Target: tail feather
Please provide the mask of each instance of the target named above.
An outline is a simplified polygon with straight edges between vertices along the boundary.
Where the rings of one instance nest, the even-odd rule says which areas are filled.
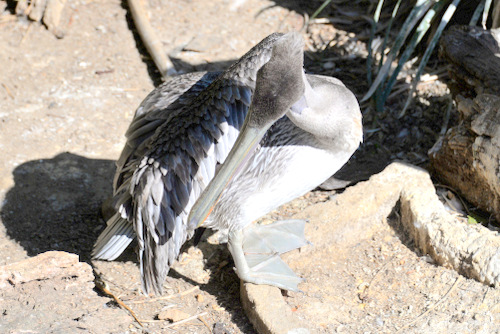
[[[132,223],[122,218],[119,213],[115,213],[108,222],[108,225],[105,230],[101,233],[94,246],[92,257],[96,259],[112,261],[122,254],[127,247],[135,238],[135,234]]]
[[[144,237],[143,242],[139,241],[139,257],[142,285],[143,292],[147,295],[151,293],[157,295],[161,295],[163,291],[163,284],[173,263],[177,260],[182,246],[186,240],[192,237],[193,232],[186,230],[182,222],[182,217],[178,217],[176,221],[178,225],[176,227],[169,238],[165,240],[161,239],[157,242],[152,235],[148,233]]]

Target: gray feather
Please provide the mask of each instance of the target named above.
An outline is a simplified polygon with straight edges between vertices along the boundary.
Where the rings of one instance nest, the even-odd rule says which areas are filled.
[[[94,258],[111,261],[117,258],[127,247],[131,243],[135,237],[133,226],[126,220],[121,218],[120,213],[115,213],[110,219],[106,228],[101,234],[95,244],[92,254]]]
[[[134,229],[138,240],[140,266],[144,292],[161,293],[163,282],[171,265],[176,259],[184,242],[193,235],[193,231],[187,229],[187,215],[196,200],[214,176],[218,164],[224,161],[236,139],[250,103],[257,70],[269,60],[273,43],[281,36],[276,34],[268,37],[224,73],[195,73],[173,77],[149,94],[138,109],[126,135],[127,143],[117,163],[117,172],[114,180],[116,217],[115,222],[119,228],[107,228],[96,244],[94,253],[95,257],[110,259],[108,255],[104,256],[100,250],[111,247],[113,256],[124,250],[123,243],[113,244],[111,235],[116,232],[125,232],[129,239]]]

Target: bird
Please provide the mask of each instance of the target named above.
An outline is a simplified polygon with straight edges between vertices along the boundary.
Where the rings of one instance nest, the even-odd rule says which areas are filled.
[[[225,235],[238,277],[246,282],[271,285],[296,292],[302,279],[295,274],[279,256],[284,253],[308,244],[304,234],[305,220],[284,220],[265,225],[251,224],[254,220],[313,189],[329,178],[347,162],[363,140],[362,117],[356,96],[339,80],[328,76],[305,74],[303,67],[304,41],[298,32],[284,34],[276,33],[269,35],[223,72],[195,72],[172,77],[150,93],[139,106],[126,134],[127,141],[118,161],[114,182],[113,205],[116,211],[94,245],[92,258],[110,261],[116,259],[136,237],[142,286],[144,294],[160,294],[169,269],[178,257],[182,246],[201,227],[220,231]]]

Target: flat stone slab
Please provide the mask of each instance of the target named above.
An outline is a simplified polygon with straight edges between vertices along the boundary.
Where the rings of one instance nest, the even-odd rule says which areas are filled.
[[[418,167],[394,162],[382,172],[325,202],[311,206],[292,218],[309,220],[305,232],[312,245],[286,254],[283,258],[297,274],[307,280],[298,287],[304,292],[282,294],[278,288],[243,284],[241,291],[243,305],[249,318],[259,333],[358,333],[368,327],[377,332],[400,332],[411,333],[434,332],[472,332],[497,333],[500,319],[500,235],[479,225],[468,225],[465,219],[449,214],[439,200],[428,173]]]
[[[109,298],[98,296],[94,289],[94,276],[90,265],[79,261],[78,255],[59,251],[50,251],[28,259],[0,267],[0,333],[113,333],[124,332],[128,329],[132,318],[124,312],[117,308],[108,306]]]

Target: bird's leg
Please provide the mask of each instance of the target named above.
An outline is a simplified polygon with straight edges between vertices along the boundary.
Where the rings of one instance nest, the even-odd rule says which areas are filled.
[[[244,281],[256,284],[266,284],[276,286],[283,289],[294,291],[299,291],[297,286],[303,279],[297,276],[280,257],[279,255],[292,250],[303,246],[308,243],[304,236],[304,231],[305,221],[297,220],[289,220],[287,221],[278,221],[268,225],[260,225],[252,224],[244,229],[236,229],[229,232],[228,239],[228,247],[234,259],[237,275]]]

